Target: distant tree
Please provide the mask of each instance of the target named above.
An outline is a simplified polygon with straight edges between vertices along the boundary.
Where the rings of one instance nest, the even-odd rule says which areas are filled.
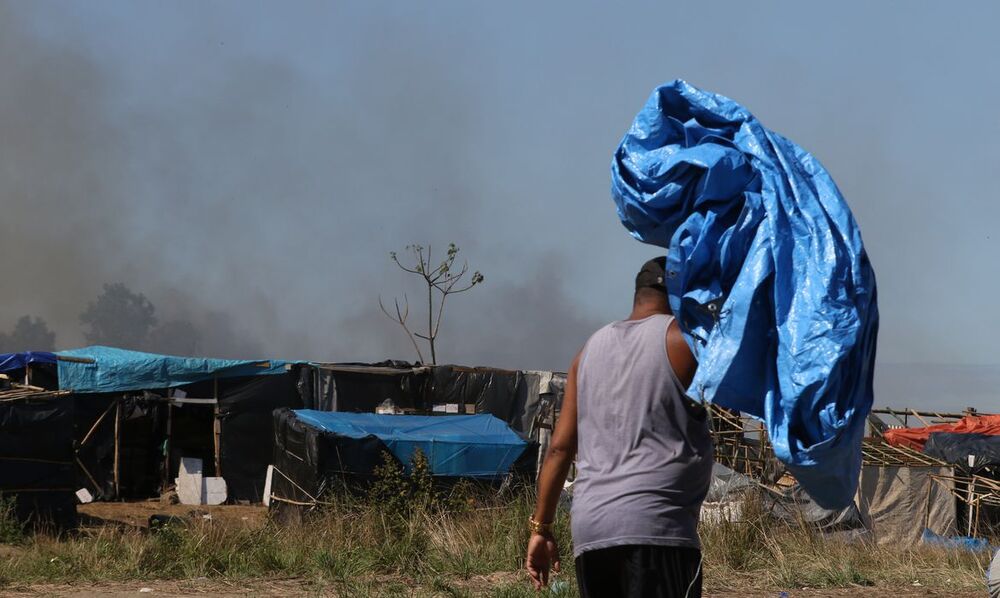
[[[0,352],[43,351],[51,351],[55,349],[55,333],[50,330],[47,324],[42,318],[25,315],[18,319],[13,330],[9,333],[0,333]]]
[[[152,330],[144,344],[146,349],[153,352],[176,355],[189,356],[195,355],[199,352],[201,343],[201,336],[197,328],[188,320],[172,320],[163,323]]]
[[[147,338],[157,323],[154,305],[141,293],[134,293],[122,283],[104,284],[102,293],[87,308],[80,316],[80,321],[84,328],[84,336],[88,343],[110,345],[133,349],[144,349]]]
[[[433,266],[431,246],[410,245],[405,248],[412,254],[412,264],[405,265],[399,260],[396,252],[391,252],[390,257],[398,267],[407,272],[419,276],[427,287],[427,327],[425,333],[411,331],[407,323],[409,312],[408,299],[404,293],[404,303],[401,308],[398,298],[394,300],[395,316],[388,311],[379,296],[379,305],[382,311],[387,317],[401,325],[416,350],[420,362],[425,362],[422,352],[416,338],[421,339],[426,342],[430,350],[431,364],[436,364],[436,342],[439,332],[446,300],[449,295],[465,292],[484,281],[484,276],[476,270],[468,281],[462,282],[469,269],[467,261],[457,271],[453,270],[459,249],[454,243],[450,243],[444,260],[440,264]]]

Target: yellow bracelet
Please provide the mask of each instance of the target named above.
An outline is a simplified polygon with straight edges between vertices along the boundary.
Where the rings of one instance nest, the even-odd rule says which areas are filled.
[[[531,517],[529,517],[528,523],[529,531],[533,534],[553,535],[553,523],[542,523],[535,520]]]

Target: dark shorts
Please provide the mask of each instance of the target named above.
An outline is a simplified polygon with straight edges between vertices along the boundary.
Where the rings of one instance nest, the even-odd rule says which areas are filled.
[[[699,598],[702,594],[701,551],[693,548],[650,546],[619,546],[585,552],[575,559],[576,573],[581,598],[630,598],[634,597],[669,598]]]

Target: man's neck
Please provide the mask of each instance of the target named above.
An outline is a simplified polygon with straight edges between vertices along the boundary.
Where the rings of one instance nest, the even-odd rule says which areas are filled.
[[[639,320],[647,318],[654,315],[665,314],[669,315],[670,312],[659,306],[641,305],[635,305],[627,320]]]

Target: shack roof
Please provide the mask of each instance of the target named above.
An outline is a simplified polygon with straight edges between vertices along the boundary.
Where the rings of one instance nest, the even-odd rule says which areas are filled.
[[[128,391],[171,388],[216,378],[272,375],[284,373],[289,362],[277,360],[240,360],[185,357],[155,354],[102,346],[91,347],[57,352],[59,384],[61,389],[91,393]]]
[[[10,353],[0,353],[0,373],[22,369],[26,367],[26,365],[34,363],[43,363],[52,364],[56,363],[56,355],[49,352],[40,352],[26,351],[28,352]]]

